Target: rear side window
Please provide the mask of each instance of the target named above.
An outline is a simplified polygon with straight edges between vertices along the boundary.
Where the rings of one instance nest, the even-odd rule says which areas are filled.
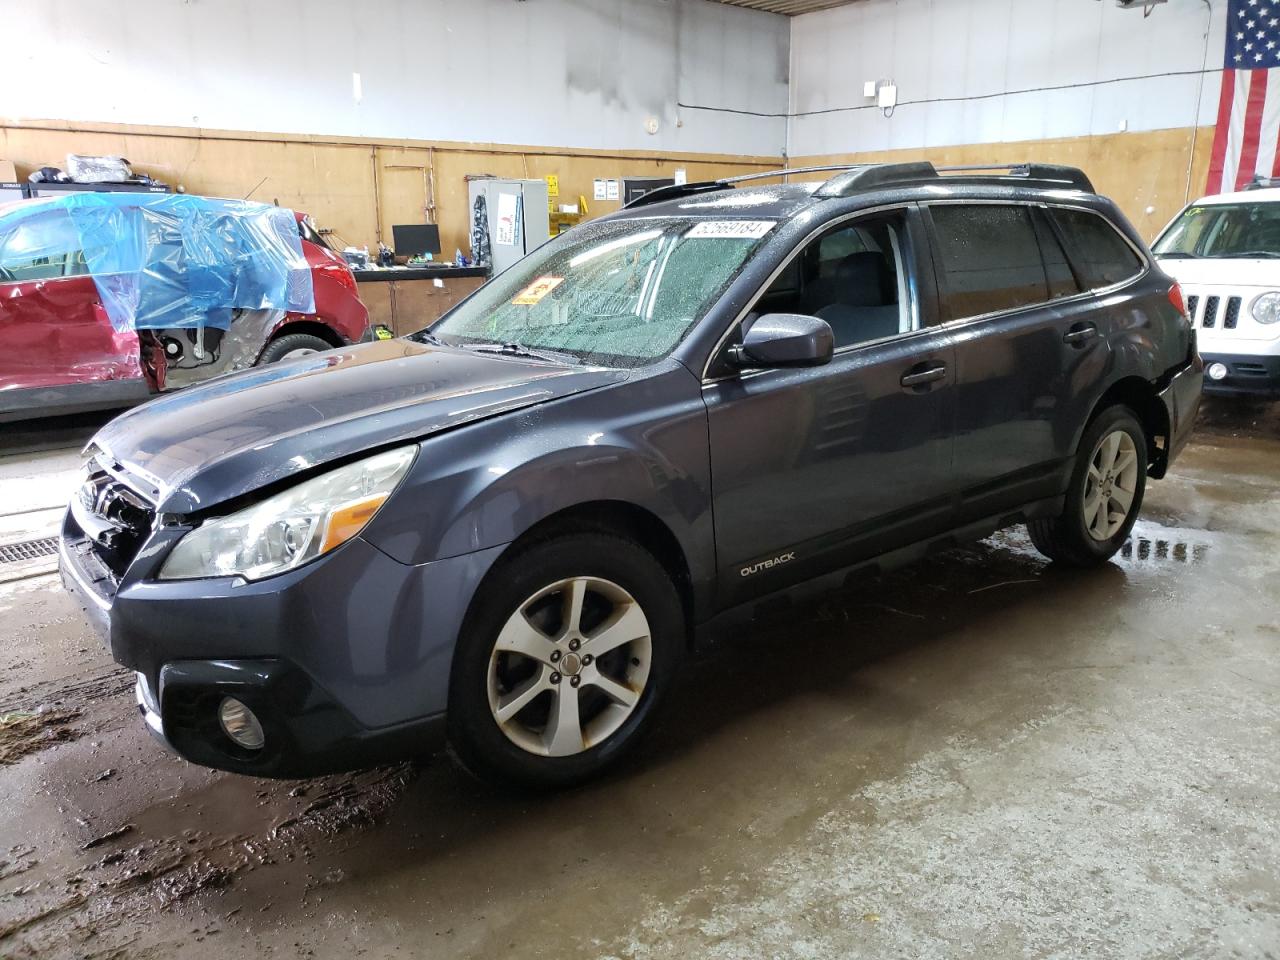
[[[954,320],[1041,303],[1049,298],[1047,278],[1029,208],[1019,205],[980,205],[938,204],[930,207],[939,249],[940,266],[944,275],[948,315]]]
[[[1134,277],[1141,272],[1144,263],[1128,243],[1106,219],[1097,214],[1085,211],[1062,208],[1050,208],[1050,214],[1058,224],[1066,241],[1069,253],[1083,284],[1090,289],[1106,287]]]
[[[56,209],[20,219],[7,233],[0,234],[0,282],[30,282],[82,275],[88,273],[83,253],[79,248],[79,238],[70,216],[65,210]]]
[[[1073,295],[1080,292],[1080,288],[1053,228],[1047,219],[1044,210],[1034,209],[1032,215],[1046,271],[1050,299]]]

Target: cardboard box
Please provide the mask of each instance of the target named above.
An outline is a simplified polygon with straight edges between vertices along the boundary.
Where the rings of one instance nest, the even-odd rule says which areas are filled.
[[[0,159],[0,182],[16,182],[18,179],[14,163],[11,161]]]

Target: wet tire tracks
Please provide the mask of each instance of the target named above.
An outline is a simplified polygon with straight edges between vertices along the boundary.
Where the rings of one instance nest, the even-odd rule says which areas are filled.
[[[26,946],[42,956],[41,946],[65,946],[71,933],[100,938],[124,924],[138,922],[157,908],[167,909],[199,893],[231,886],[241,874],[315,856],[311,845],[380,823],[418,775],[417,765],[408,763],[298,783],[273,781],[257,795],[269,804],[293,802],[297,811],[275,820],[259,834],[217,835],[189,828],[177,836],[147,837],[128,847],[118,846],[118,841],[141,832],[132,823],[108,833],[103,841],[93,844],[95,851],[117,845],[116,849],[60,878],[0,893],[0,905],[12,906],[15,900],[36,899],[42,887],[53,897],[0,925],[0,955],[21,934]],[[0,880],[29,868],[24,866],[7,874],[0,868]],[[34,851],[17,851],[27,856]]]

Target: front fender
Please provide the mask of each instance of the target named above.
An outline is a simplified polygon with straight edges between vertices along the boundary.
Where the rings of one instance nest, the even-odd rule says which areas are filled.
[[[427,439],[407,480],[366,529],[365,538],[400,562],[420,564],[512,542],[545,518],[577,505],[606,500],[623,502],[648,510],[667,526],[682,547],[694,582],[710,582],[715,568],[706,413],[698,381],[680,364],[672,362],[621,383],[473,424]]]

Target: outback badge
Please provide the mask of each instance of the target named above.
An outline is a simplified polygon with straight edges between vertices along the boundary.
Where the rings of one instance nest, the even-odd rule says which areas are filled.
[[[740,577],[747,577],[755,574],[789,562],[795,559],[795,552],[787,552],[774,557],[742,568],[740,571]]]

